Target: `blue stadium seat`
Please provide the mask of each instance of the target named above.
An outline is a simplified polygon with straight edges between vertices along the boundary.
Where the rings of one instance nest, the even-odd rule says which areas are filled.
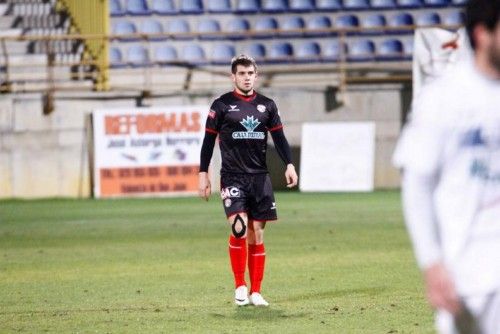
[[[373,9],[393,9],[397,8],[397,4],[396,4],[395,0],[370,0],[370,7]]]
[[[109,51],[109,58],[110,66],[113,68],[120,68],[125,66],[121,50],[119,48],[115,48],[111,47]]]
[[[166,36],[162,35],[164,31],[163,32],[163,27],[161,23],[156,20],[152,19],[148,19],[146,20],[142,20],[139,28],[139,32],[142,34],[149,35],[153,35],[147,38],[150,40],[156,41],[165,40]]]
[[[240,18],[234,18],[227,23],[225,31],[228,33],[227,38],[234,40],[238,40],[247,38],[248,36],[248,30],[250,29],[250,25],[248,21],[246,19]]]
[[[218,34],[221,30],[219,22],[217,20],[210,18],[207,18],[200,20],[198,24],[197,30],[200,35],[199,39],[204,40],[208,40],[223,39],[224,37],[220,34]]]
[[[235,55],[236,54],[234,46],[230,44],[215,44],[213,47],[211,59],[212,64],[219,65],[227,65],[231,63],[231,60]]]
[[[413,56],[414,43],[413,39],[408,39],[403,41],[403,55],[405,60],[411,60]]]
[[[316,0],[316,10],[319,11],[327,11],[325,12],[333,11],[337,11],[342,9],[342,4],[341,0]]]
[[[306,63],[317,62],[320,60],[321,50],[320,46],[317,42],[311,41],[305,41],[298,47],[295,54],[295,58],[297,62],[302,63]]]
[[[343,0],[343,8],[346,10],[360,10],[369,9],[370,7],[368,0]]]
[[[276,20],[272,17],[266,17],[268,16],[260,18],[255,22],[254,28],[255,34],[252,36],[255,38],[271,38],[275,37],[276,33],[276,31],[278,28],[278,24]]]
[[[424,6],[427,7],[444,7],[448,6],[449,2],[449,0],[424,0]]]
[[[288,9],[287,1],[285,0],[263,0],[263,2],[261,10],[265,13],[282,13],[287,11]]]
[[[236,11],[239,14],[254,14],[260,11],[260,1],[258,0],[238,0]]]
[[[454,12],[450,12],[444,16],[443,22],[445,25],[452,26],[459,26],[464,25],[465,21],[465,13],[461,11],[452,11]]]
[[[318,37],[327,36],[333,33],[327,30],[331,29],[332,25],[330,18],[327,16],[314,16],[307,21],[306,26],[306,30],[305,35],[311,37]]]
[[[467,0],[452,0],[451,3],[454,6],[463,6],[469,1]]]
[[[425,13],[420,13],[417,17],[415,22],[417,26],[425,26],[438,25],[441,23],[441,19],[438,13],[432,12],[423,12]]]
[[[152,10],[154,14],[161,15],[174,15],[178,13],[178,12],[174,4],[173,0],[153,0],[152,6]]]
[[[230,0],[208,0],[208,12],[213,13],[232,13],[231,3]]]
[[[397,4],[399,8],[419,8],[423,5],[422,0],[397,0]]]
[[[293,56],[294,56],[293,47],[290,43],[284,42],[278,42],[271,45],[267,60],[268,60],[269,63],[287,63],[291,61]]]
[[[383,29],[386,25],[386,20],[384,15],[380,14],[371,14],[362,18],[361,23],[360,25],[362,29],[368,29],[366,30],[362,30],[360,34],[367,35],[373,35],[384,34],[384,30]]]
[[[177,18],[168,21],[167,31],[168,33],[173,35],[172,38],[177,39],[191,39],[194,37],[188,33],[192,32],[191,31],[188,23],[187,20],[181,18]]]
[[[349,29],[355,29],[359,27],[359,21],[358,17],[354,15],[348,14],[349,15],[344,15],[337,17],[337,18],[334,22],[334,26],[335,28],[340,30]],[[351,31],[346,34],[351,35],[357,34],[357,31]]]
[[[370,40],[356,40],[351,42],[347,49],[347,60],[355,62],[360,61],[371,61],[375,59],[375,44]]]
[[[314,0],[289,0],[289,11],[292,12],[309,12],[315,10]]]
[[[121,20],[123,21],[118,21],[114,23],[113,22],[112,30],[112,34],[115,35],[133,35],[137,33],[137,30],[133,22],[129,21],[125,21]],[[118,40],[123,41],[135,41],[139,40],[139,37],[129,36],[125,37],[118,37]]]
[[[127,61],[131,66],[136,67],[141,67],[150,65],[151,63],[147,49],[140,45],[132,45],[134,46],[130,46],[127,50]]]
[[[292,30],[297,30],[304,29],[305,27],[305,22],[302,17],[298,16],[290,16],[285,18],[285,20],[281,23],[279,35],[281,36],[292,37],[299,37],[303,36],[303,32],[301,31],[294,31]]]
[[[413,26],[414,22],[413,18],[410,13],[406,13],[402,12],[404,13],[399,13],[394,15],[389,18],[387,26],[393,28],[408,28]],[[400,29],[402,30],[395,29],[391,29],[388,33],[399,34],[409,34],[413,33],[412,29]]]
[[[344,56],[345,57],[347,53],[347,49],[345,44],[342,44],[342,48],[338,40],[330,40],[325,43],[321,49],[322,51],[321,55],[324,62],[336,62],[340,60],[342,56],[342,52]]]
[[[264,45],[260,43],[254,43],[247,45],[244,49],[243,53],[248,55],[252,57],[257,63],[265,61],[266,57],[266,49]]]
[[[382,41],[377,49],[377,54],[376,56],[377,60],[389,61],[398,60],[403,60],[404,56],[404,49],[403,44],[400,40],[396,39],[390,39]]]
[[[148,7],[147,1],[145,0],[127,0],[127,13],[130,15],[150,15],[151,11]]]
[[[126,12],[121,3],[120,0],[110,0],[109,5],[110,11],[110,15],[114,17],[118,16],[122,16],[126,14]]]
[[[183,47],[181,55],[182,55],[181,59],[180,60],[196,65],[202,65],[207,64],[207,61],[205,53],[203,49],[200,45],[196,44],[188,44]]]
[[[174,62],[178,61],[177,51],[176,50],[173,46],[169,45],[161,45],[156,48],[154,52],[154,61],[162,65],[168,65]]]
[[[201,0],[183,0],[179,2],[181,3],[180,9],[181,13],[186,14],[202,14],[204,10],[203,5]]]

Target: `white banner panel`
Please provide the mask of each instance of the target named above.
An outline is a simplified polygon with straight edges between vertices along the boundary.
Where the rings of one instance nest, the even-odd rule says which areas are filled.
[[[94,196],[99,197],[107,197],[158,194],[193,194],[197,192],[198,175],[200,151],[204,135],[204,125],[209,106],[177,106],[157,108],[102,109],[93,111],[94,149]]]
[[[330,122],[326,123],[304,123],[302,130],[300,184],[300,191],[326,192],[331,191],[372,191],[374,187],[374,162],[375,140],[375,124],[371,122]]]

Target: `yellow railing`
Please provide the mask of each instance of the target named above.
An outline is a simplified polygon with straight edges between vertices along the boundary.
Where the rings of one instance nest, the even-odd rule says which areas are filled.
[[[84,35],[89,34],[94,34],[106,36],[109,34],[109,9],[108,0],[58,0],[58,4],[67,10],[71,17],[73,26],[79,33]],[[98,90],[109,90],[109,50],[108,41],[105,37],[101,39],[89,39],[85,40],[86,50],[90,55],[95,64],[98,69],[95,88]]]

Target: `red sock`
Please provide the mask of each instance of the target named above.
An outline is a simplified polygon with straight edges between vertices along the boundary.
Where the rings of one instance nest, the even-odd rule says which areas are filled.
[[[234,276],[236,288],[242,285],[246,285],[245,278],[245,274],[247,255],[247,251],[246,238],[235,238],[232,234],[229,239],[229,252],[231,265]]]
[[[248,260],[250,277],[251,285],[250,293],[256,292],[260,294],[261,285],[263,278],[264,274],[265,262],[265,248],[263,243],[258,245],[248,245]]]

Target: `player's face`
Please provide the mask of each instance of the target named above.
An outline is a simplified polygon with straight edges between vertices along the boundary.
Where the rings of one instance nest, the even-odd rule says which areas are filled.
[[[237,65],[236,69],[236,73],[231,75],[235,88],[237,92],[243,95],[249,95],[253,93],[254,86],[257,76],[254,66],[248,66],[248,67],[241,65]]]
[[[491,64],[496,70],[497,74],[500,75],[500,22],[498,22],[494,31],[492,32],[491,37],[491,43],[489,48],[488,53],[489,60]]]

